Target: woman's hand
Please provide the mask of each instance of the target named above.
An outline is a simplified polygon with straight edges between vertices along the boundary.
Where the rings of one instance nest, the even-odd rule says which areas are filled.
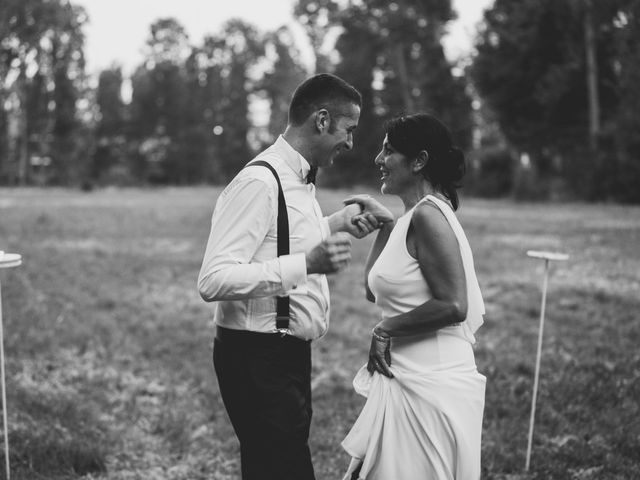
[[[381,224],[395,221],[393,214],[379,202],[369,195],[354,195],[342,201],[346,205],[357,204],[361,206],[362,210],[362,214],[370,214]]]
[[[360,239],[368,235],[380,227],[381,225],[373,215],[369,213],[363,213],[362,208],[359,204],[355,203],[353,204],[345,205],[342,210],[343,214],[343,223],[342,230],[350,234],[355,238]]]
[[[376,332],[376,329],[373,329],[367,369],[371,375],[375,371],[376,371],[389,378],[393,378],[394,377],[390,370],[391,363],[390,346],[391,337],[387,336],[381,331]]]

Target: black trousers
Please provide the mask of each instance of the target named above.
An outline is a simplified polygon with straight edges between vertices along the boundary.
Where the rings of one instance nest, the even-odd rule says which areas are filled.
[[[310,380],[311,368],[311,352],[310,343],[290,336],[231,330],[218,327],[213,351],[214,365],[223,401],[240,443],[242,476],[243,480],[315,480],[308,441],[312,413]]]

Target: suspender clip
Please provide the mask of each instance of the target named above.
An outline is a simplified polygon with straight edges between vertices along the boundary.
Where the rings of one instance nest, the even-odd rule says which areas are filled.
[[[276,329],[276,332],[281,335],[280,336],[284,338],[287,335],[292,335],[292,333],[290,329],[288,328],[279,328],[281,329]]]
[[[276,332],[280,334],[283,337],[287,335],[293,335],[289,327],[289,316],[287,315],[282,316],[278,315],[276,317]]]

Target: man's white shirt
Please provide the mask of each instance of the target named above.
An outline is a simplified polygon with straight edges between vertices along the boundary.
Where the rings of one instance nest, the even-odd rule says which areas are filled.
[[[267,161],[278,173],[286,201],[289,223],[290,254],[277,258],[277,227],[278,193],[277,183],[271,172],[263,166],[244,167],[219,196],[212,217],[211,230],[198,280],[199,289],[204,298],[215,302],[214,322],[226,328],[261,332],[275,332],[276,296],[289,295],[291,316],[289,328],[294,336],[307,340],[318,338],[326,332],[329,322],[329,291],[326,276],[321,274],[306,274],[306,253],[330,235],[328,220],[323,216],[315,195],[315,186],[305,182],[310,164],[280,136],[275,143],[253,159]]]

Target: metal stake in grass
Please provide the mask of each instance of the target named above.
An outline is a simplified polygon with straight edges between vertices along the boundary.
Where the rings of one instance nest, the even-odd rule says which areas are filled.
[[[8,437],[7,408],[6,395],[5,372],[5,365],[3,329],[2,310],[2,301],[1,282],[0,284],[0,379],[2,400],[3,416],[4,444],[6,475],[6,479],[10,480],[9,438]],[[17,267],[21,265],[22,261],[22,257],[18,254],[5,253],[0,250],[0,269]]]
[[[527,450],[526,455],[525,471],[529,471],[531,453],[536,403],[542,348],[543,333],[545,313],[547,287],[548,285],[548,274],[550,261],[565,261],[570,257],[565,254],[540,251],[527,251],[527,256],[545,260],[544,274],[542,290],[542,297],[539,326],[539,330],[536,361],[530,419]]]

